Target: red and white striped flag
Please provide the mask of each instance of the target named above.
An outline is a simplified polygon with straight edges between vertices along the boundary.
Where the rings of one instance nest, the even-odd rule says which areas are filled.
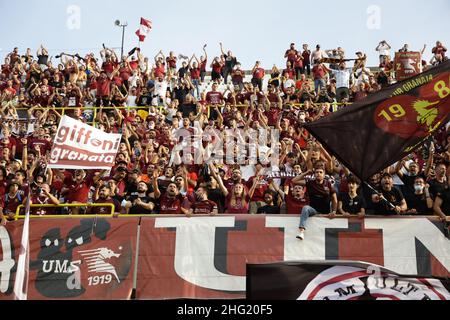
[[[150,31],[150,30],[152,27],[152,22],[149,20],[142,18],[141,17],[140,24],[140,28],[136,31],[136,35],[139,37],[139,41],[142,42],[146,39],[145,38]]]

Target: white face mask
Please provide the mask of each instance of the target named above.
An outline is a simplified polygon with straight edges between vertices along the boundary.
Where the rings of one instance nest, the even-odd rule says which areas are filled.
[[[416,192],[420,192],[423,191],[424,187],[423,185],[414,185],[414,188]]]

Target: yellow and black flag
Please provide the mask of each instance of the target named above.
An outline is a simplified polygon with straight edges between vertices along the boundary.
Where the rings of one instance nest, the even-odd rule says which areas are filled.
[[[362,180],[366,180],[371,176],[407,155],[422,145],[432,135],[450,120],[450,60],[414,77],[399,82],[369,96],[365,99],[320,120],[305,125],[308,131],[320,141],[325,148],[333,154],[348,168]]]

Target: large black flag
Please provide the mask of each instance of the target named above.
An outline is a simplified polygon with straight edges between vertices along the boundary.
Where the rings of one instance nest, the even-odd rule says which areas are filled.
[[[343,261],[306,261],[304,262],[284,262],[268,264],[247,264],[247,299],[252,300],[373,300],[378,299],[401,300],[450,300],[450,279],[426,278],[418,276],[400,275],[382,267],[361,262]]]
[[[305,125],[308,131],[320,141],[324,147],[334,155],[357,176],[364,180],[395,162],[401,159],[422,145],[429,137],[450,120],[450,61],[446,61],[438,66],[416,76],[397,83],[371,95],[365,99],[315,122]]]

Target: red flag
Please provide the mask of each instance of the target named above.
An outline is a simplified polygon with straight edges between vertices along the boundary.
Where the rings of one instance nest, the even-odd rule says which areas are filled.
[[[138,37],[139,37],[139,41],[142,42],[146,39],[145,38],[150,31],[150,30],[152,27],[152,22],[149,20],[142,18],[141,19],[140,24],[140,28],[135,32]]]

